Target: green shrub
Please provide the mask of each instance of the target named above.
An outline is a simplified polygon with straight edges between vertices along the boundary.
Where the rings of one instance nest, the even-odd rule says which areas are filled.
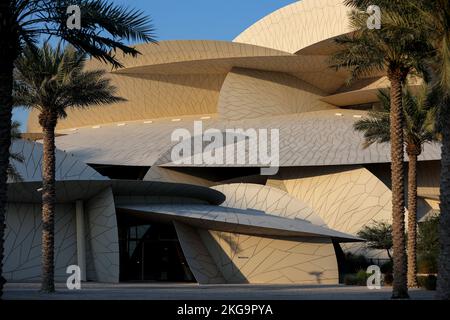
[[[366,273],[366,271],[361,269],[355,274],[346,274],[344,278],[344,284],[349,285],[353,285],[364,286],[367,284],[367,280],[370,275]]]
[[[437,277],[434,275],[429,275],[427,276],[418,276],[417,278],[419,286],[424,288],[427,290],[436,290]]]
[[[437,257],[433,254],[421,254],[423,255],[419,255],[417,264],[418,272],[419,273],[423,273],[427,274],[432,273],[437,273]]]
[[[359,284],[357,282],[357,278],[355,274],[346,274],[344,277],[344,284],[347,285],[355,285]]]
[[[439,253],[439,215],[432,215],[423,222],[419,223],[417,245],[418,267],[418,273],[437,273],[437,264]]]
[[[371,275],[367,273],[366,270],[362,270],[362,269],[357,272],[356,277],[359,285],[366,285],[368,277]]]

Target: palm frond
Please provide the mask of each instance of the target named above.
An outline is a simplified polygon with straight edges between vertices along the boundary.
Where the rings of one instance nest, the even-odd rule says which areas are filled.
[[[61,89],[62,91],[67,93],[67,95],[61,97],[64,101],[60,101],[62,105],[66,105],[70,107],[79,107],[84,108],[95,105],[110,104],[126,101],[125,99],[115,95],[117,89],[111,84],[109,79],[105,78],[105,72],[102,70],[94,70],[92,71],[87,71],[80,74],[76,75],[66,83],[65,83]]]
[[[424,143],[438,140],[435,127],[437,107],[429,104],[427,97],[430,91],[429,87],[425,85],[414,94],[410,90],[405,90],[403,94],[404,128],[405,144],[414,144],[419,151]],[[389,117],[391,99],[388,90],[380,90],[378,93],[378,98],[381,103],[383,108],[383,112],[369,112],[368,117],[355,122],[354,129],[363,133],[365,140],[363,147],[366,148],[375,143],[386,143],[390,141],[390,115]]]
[[[375,143],[385,143],[390,141],[390,127],[389,114],[382,112],[371,112],[368,118],[362,119],[354,123],[354,129],[357,131],[363,132],[365,140],[363,147],[366,148]]]
[[[85,65],[87,58],[86,54],[77,50],[72,46],[62,47],[60,43],[53,49],[48,43],[44,43],[43,47],[38,49],[37,54],[32,53],[30,49],[26,48],[21,56],[16,61],[16,84],[14,92],[16,104],[20,104],[37,109],[42,112],[47,111],[53,112],[60,118],[65,118],[67,108],[74,108],[78,107],[85,108],[95,105],[118,103],[126,100],[114,94],[118,91],[111,83],[104,70],[85,70]]]
[[[437,55],[439,56],[435,64],[435,69],[437,76],[435,85],[441,87],[442,91],[446,96],[450,96],[450,36],[442,38],[442,45],[438,49]]]
[[[351,75],[349,82],[362,77],[372,75],[378,71],[401,70],[405,75],[414,72],[425,72],[426,68],[420,61],[426,58],[432,48],[426,34],[420,26],[420,21],[417,21],[416,15],[417,9],[412,5],[397,1],[391,1],[377,0],[373,1],[355,0],[347,0],[346,4],[353,8],[349,15],[350,25],[353,33],[335,38],[335,43],[341,48],[331,57],[330,66],[335,69],[347,69]],[[372,30],[367,27],[367,21],[369,14],[365,11],[369,5],[378,5],[382,10],[382,27],[378,30]]]
[[[59,38],[71,44],[77,49],[105,62],[111,63],[115,67],[123,66],[115,55],[118,50],[125,54],[134,56],[140,53],[133,47],[128,45],[127,42],[135,41],[156,43],[154,28],[151,23],[151,19],[142,11],[114,4],[106,0],[11,0],[15,18],[18,23],[19,36],[22,44],[30,48],[34,48],[41,35]],[[66,11],[69,5],[78,5],[82,14],[81,29],[67,29],[67,15]]]

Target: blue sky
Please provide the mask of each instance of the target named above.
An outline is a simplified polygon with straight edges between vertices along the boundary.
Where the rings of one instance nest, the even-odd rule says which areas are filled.
[[[258,20],[270,13],[282,7],[291,3],[296,2],[295,0],[114,0],[115,3],[129,5],[143,10],[151,16],[157,29],[157,33],[159,40],[177,39],[204,39],[231,40],[241,32]]]
[[[141,9],[152,18],[158,40],[201,39],[230,40],[234,39],[237,35],[255,22],[270,13],[278,9],[296,1],[297,0],[226,0],[222,1],[218,0],[113,0],[114,3],[121,4],[135,8]],[[20,109],[14,110],[14,119],[19,121],[24,125],[26,124],[27,112]]]

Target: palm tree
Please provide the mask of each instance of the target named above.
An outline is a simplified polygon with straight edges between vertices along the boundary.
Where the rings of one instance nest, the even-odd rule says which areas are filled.
[[[434,48],[434,55],[429,61],[429,66],[432,72],[431,82],[433,87],[434,96],[439,106],[438,121],[438,130],[442,136],[440,196],[440,252],[438,265],[437,298],[441,299],[450,300],[450,4],[448,0],[436,0],[432,1],[422,0],[416,0],[419,11],[417,15],[417,20],[421,21],[422,28],[427,28]]]
[[[60,38],[71,44],[76,48],[116,67],[121,65],[116,56],[116,51],[120,50],[125,54],[135,56],[140,53],[136,49],[125,44],[125,41],[131,41],[154,42],[153,29],[149,23],[150,19],[140,11],[126,8],[112,4],[104,0],[1,0],[0,5],[0,277],[3,268],[5,217],[5,211],[7,191],[7,173],[9,162],[9,152],[11,141],[11,129],[13,78],[14,61],[20,54],[25,43],[32,48],[42,35]],[[81,13],[81,29],[71,29],[67,27],[68,14],[67,10],[70,5],[78,5]],[[3,285],[0,281],[0,299],[2,294]],[[52,287],[45,287],[46,292]]]
[[[424,143],[438,140],[435,129],[436,108],[427,104],[427,88],[423,87],[415,97],[410,91],[405,91],[403,96],[404,136],[405,146],[409,161],[408,166],[408,245],[408,265],[407,279],[408,287],[417,287],[417,235],[417,160],[422,151]],[[367,118],[357,121],[354,125],[355,130],[363,132],[365,139],[364,147],[367,147],[374,143],[386,143],[390,141],[390,107],[391,103],[389,93],[385,91],[380,91],[378,95],[383,107],[383,111],[379,112],[370,112]]]
[[[404,201],[404,171],[403,167],[404,157],[402,94],[402,88],[409,74],[422,68],[418,63],[426,56],[429,50],[426,35],[411,13],[415,12],[406,1],[392,0],[345,0],[346,4],[353,8],[349,18],[353,30],[351,34],[338,37],[335,41],[342,48],[332,56],[332,64],[336,69],[345,68],[349,69],[351,73],[351,80],[371,75],[375,72],[387,72],[387,76],[390,82],[390,95],[391,99],[390,114],[391,162],[393,237],[394,265],[393,269],[394,277],[392,298],[408,298],[406,270],[405,226],[404,221],[405,216]],[[369,15],[365,12],[370,5],[377,5],[383,9],[382,16],[382,27],[378,30],[372,30],[367,27],[367,22]]]
[[[117,102],[124,100],[114,95],[115,89],[104,76],[104,70],[84,71],[87,56],[71,47],[63,49],[59,46],[54,50],[47,42],[42,48],[37,50],[27,47],[22,54],[16,61],[15,79],[17,86],[14,95],[15,102],[26,107],[35,108],[40,111],[39,122],[43,130],[43,144],[44,148],[43,163],[42,219],[43,223],[42,246],[42,262],[43,266],[42,279],[42,291],[54,291],[54,270],[53,270],[55,195],[55,130],[58,119],[66,117],[66,108],[84,108],[94,105]]]
[[[22,176],[20,174],[16,169],[16,168],[13,163],[9,162],[7,170],[8,178],[13,181],[18,182],[22,180]],[[21,135],[19,130],[20,124],[18,121],[13,121],[11,125],[11,138],[13,141],[21,138]],[[10,160],[14,160],[18,162],[23,162],[24,160],[22,155],[18,153],[10,153]],[[6,281],[3,276],[0,275],[0,285],[5,285]]]
[[[70,108],[85,108],[95,105],[115,103],[124,99],[114,95],[115,89],[105,77],[105,70],[84,71],[87,55],[70,46],[63,49],[59,45],[54,49],[46,42],[43,47],[36,51],[29,47],[25,48],[23,54],[16,60],[15,79],[17,87],[14,93],[14,100],[22,106],[39,109],[39,122],[43,131],[43,150],[42,177],[43,181],[42,202],[42,221],[43,225],[42,242],[42,291],[54,291],[54,225],[55,203],[55,130],[59,118],[67,117],[66,110]]]

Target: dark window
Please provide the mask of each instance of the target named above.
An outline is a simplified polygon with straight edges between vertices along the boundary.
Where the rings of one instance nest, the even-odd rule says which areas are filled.
[[[142,180],[150,168],[151,167],[145,166],[128,166],[114,165],[110,165],[88,164],[95,170],[102,175],[107,177],[111,179],[134,180]]]

